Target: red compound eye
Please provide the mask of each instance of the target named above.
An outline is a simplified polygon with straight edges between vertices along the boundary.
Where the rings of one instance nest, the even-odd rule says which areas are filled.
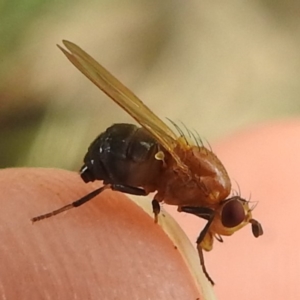
[[[245,218],[245,213],[243,205],[240,199],[234,198],[235,199],[228,200],[224,205],[221,218],[223,226],[227,227],[228,228],[236,227],[237,226],[243,222]]]

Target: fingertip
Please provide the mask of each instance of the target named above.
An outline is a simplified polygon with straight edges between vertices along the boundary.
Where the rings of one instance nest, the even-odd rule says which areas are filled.
[[[32,224],[32,218],[72,202],[98,187],[100,183],[84,184],[76,173],[53,169],[8,169],[0,171],[0,188],[3,192],[2,196],[1,230],[4,243],[0,244],[0,253],[1,267],[6,270],[6,276],[2,280],[6,297],[13,299],[44,297],[51,295],[52,299],[72,299],[75,293],[79,299],[130,299],[134,298],[141,299],[146,296],[150,299],[195,299],[200,296],[199,291],[180,254],[158,225],[140,208],[120,193],[106,191],[81,207]],[[23,285],[19,283],[27,281]]]

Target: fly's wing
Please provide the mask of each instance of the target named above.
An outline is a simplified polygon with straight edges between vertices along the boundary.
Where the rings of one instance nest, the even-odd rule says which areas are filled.
[[[75,44],[64,40],[63,43],[70,52],[67,51],[58,45],[59,49],[63,52],[73,65],[105,93],[111,98],[129,114],[155,138],[170,154],[175,160],[179,168],[187,171],[187,166],[183,163],[178,155],[174,150],[177,145],[182,144],[178,141],[174,132],[160,119],[135,95],[109,72],[88,54]]]

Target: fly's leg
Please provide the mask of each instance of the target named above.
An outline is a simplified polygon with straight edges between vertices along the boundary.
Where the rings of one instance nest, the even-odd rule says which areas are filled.
[[[134,187],[117,184],[112,184],[111,187],[112,190],[121,192],[134,195],[142,196],[146,196],[147,194],[144,189]],[[160,206],[159,202],[155,199],[153,199],[152,202],[152,208],[154,216],[154,222],[157,223],[158,221],[158,216],[160,212]]]
[[[146,196],[147,194],[145,190],[140,188],[129,186],[124,185],[120,184],[110,184],[110,186],[111,190],[129,194],[133,195],[142,196]]]
[[[203,250],[200,244],[197,244],[197,248],[200,262],[202,269],[203,272],[206,277],[210,282],[213,286],[214,284],[214,282],[208,273],[206,269],[204,259]]]
[[[146,196],[147,194],[144,189],[128,186],[126,186],[118,184],[113,184],[115,185],[112,185],[111,189],[115,191],[118,191],[129,194],[141,196]],[[152,208],[154,216],[154,222],[157,223],[158,221],[158,216],[160,212],[160,206],[159,202],[155,199],[153,199],[152,202]]]
[[[198,253],[200,261],[200,262],[203,272],[212,285],[214,285],[214,283],[212,279],[209,275],[206,269],[204,260],[203,251],[201,244],[204,238],[208,232],[211,224],[212,224],[215,214],[214,210],[211,209],[206,207],[200,207],[185,206],[177,208],[179,211],[188,213],[193,214],[208,221],[196,240]]]
[[[112,190],[135,195],[147,195],[145,191],[145,190],[139,188],[127,186],[119,184],[107,184],[102,187],[97,189],[77,200],[71,203],[51,212],[32,218],[31,220],[33,223],[56,215],[75,207],[78,207],[89,201],[102,192],[107,189],[111,189]]]
[[[160,212],[160,206],[159,202],[155,199],[153,199],[152,202],[152,207],[154,215],[154,222],[157,223],[158,221],[158,216]]]
[[[204,219],[208,221],[198,237],[196,243],[199,244],[202,242],[209,229],[211,224],[213,221],[215,214],[214,210],[211,209],[206,207],[199,207],[187,206],[183,206],[178,208],[179,211],[192,214]]]
[[[102,187],[95,190],[79,199],[70,204],[64,206],[58,209],[48,213],[32,218],[31,220],[33,223],[44,219],[49,218],[56,215],[61,213],[72,208],[80,206],[85,203],[92,199],[96,196],[102,192],[106,189],[110,188],[110,185],[106,185]]]

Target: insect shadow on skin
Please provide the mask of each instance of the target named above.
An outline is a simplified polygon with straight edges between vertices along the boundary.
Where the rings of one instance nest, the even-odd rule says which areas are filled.
[[[84,163],[80,171],[80,175],[84,182],[102,180],[104,185],[70,204],[46,214],[33,218],[32,222],[42,220],[83,204],[107,189],[135,195],[144,196],[155,192],[152,204],[155,223],[160,212],[160,203],[178,206],[178,211],[195,215],[208,221],[196,240],[201,266],[208,280],[213,284],[204,264],[203,250],[208,251],[212,250],[214,239],[222,242],[222,236],[228,236],[250,223],[252,227],[253,236],[257,237],[263,234],[262,227],[259,222],[252,218],[252,211],[254,207],[249,207],[249,201],[244,199],[238,194],[230,196],[231,190],[231,181],[224,166],[213,152],[205,147],[199,135],[185,127],[187,134],[174,122],[169,120],[178,131],[179,136],[147,107],[142,101],[95,60],[78,46],[68,41],[62,41],[67,49],[58,46],[73,65],[138,122],[143,127],[138,127],[131,124],[115,124],[108,128],[95,139],[90,146],[84,158]]]

